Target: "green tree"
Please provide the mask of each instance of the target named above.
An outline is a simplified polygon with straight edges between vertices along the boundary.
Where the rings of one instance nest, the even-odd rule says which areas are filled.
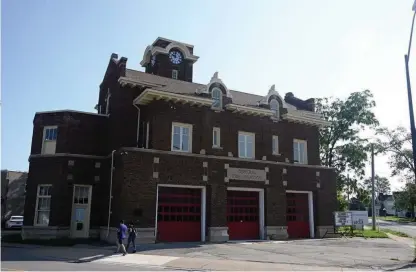
[[[337,172],[337,187],[338,191],[342,191],[345,185],[348,169],[359,179],[363,177],[365,173],[365,168],[368,158],[367,154],[369,150],[368,140],[359,137],[359,132],[367,128],[374,128],[379,124],[373,112],[375,105],[372,93],[368,90],[352,93],[344,100],[336,98],[327,98],[317,99],[316,109],[326,120],[331,122],[330,126],[325,127],[320,130],[320,155],[322,164],[329,167],[334,167]]]
[[[371,203],[371,197],[370,193],[367,189],[362,186],[359,186],[356,193],[356,198],[366,207],[368,207]]]
[[[407,182],[415,183],[415,170],[413,162],[413,155],[411,138],[411,134],[406,128],[402,127],[398,127],[395,129],[381,128],[377,129],[377,134],[379,138],[376,145],[376,149],[380,152],[386,153],[389,155],[389,159],[388,163],[392,171],[391,175],[400,177]]]
[[[390,184],[389,180],[385,177],[382,177],[378,175],[375,175],[374,181],[375,185],[375,192],[377,195],[377,197],[380,193],[385,194],[389,194],[391,190],[390,189]],[[373,191],[372,190],[372,183],[371,178],[367,178],[369,179],[364,180],[364,185],[369,192]]]
[[[414,208],[413,208],[416,204],[416,184],[408,182],[404,187],[402,191],[396,194],[395,195],[395,208],[402,210],[407,210],[412,212],[413,215],[413,212]]]
[[[338,193],[337,196],[338,211],[346,211],[348,208],[349,203],[348,202],[345,198],[341,193]]]
[[[348,174],[344,184],[344,190],[347,196],[347,201],[350,201],[351,194],[352,195],[357,192],[358,188],[358,183],[357,179],[353,178],[351,178]]]

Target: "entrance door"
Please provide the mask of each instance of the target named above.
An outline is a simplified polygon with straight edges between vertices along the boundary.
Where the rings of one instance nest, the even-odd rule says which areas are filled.
[[[158,211],[157,224],[158,240],[165,242],[180,242],[201,241],[201,189],[189,188],[167,187],[159,187],[158,196]]]
[[[88,185],[74,185],[73,196],[72,212],[71,227],[71,236],[74,238],[89,238],[90,216],[91,198],[91,194],[92,188]]]
[[[287,229],[289,237],[294,239],[297,238],[310,238],[309,215],[309,211],[308,194],[304,193],[286,193],[287,205],[286,219],[287,221]]]
[[[227,190],[227,220],[229,239],[232,240],[252,240],[259,239],[259,192],[243,191],[237,191]]]

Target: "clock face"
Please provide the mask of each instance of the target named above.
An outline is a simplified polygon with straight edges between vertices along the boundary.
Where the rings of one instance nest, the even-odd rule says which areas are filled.
[[[171,51],[169,54],[169,58],[172,63],[175,64],[180,64],[182,61],[182,54],[178,51]]]
[[[156,55],[152,56],[151,63],[152,66],[154,66],[156,62],[156,56],[154,56]]]

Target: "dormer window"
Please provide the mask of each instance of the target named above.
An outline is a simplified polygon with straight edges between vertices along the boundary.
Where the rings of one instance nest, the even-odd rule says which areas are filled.
[[[215,87],[212,90],[212,96],[213,102],[212,107],[216,109],[221,109],[222,107],[222,92],[219,88]]]
[[[274,116],[278,118],[279,116],[279,104],[277,100],[276,99],[272,99],[270,102],[270,110],[272,110],[274,114]]]

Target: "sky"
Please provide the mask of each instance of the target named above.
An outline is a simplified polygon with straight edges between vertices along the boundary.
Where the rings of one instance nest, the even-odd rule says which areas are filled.
[[[393,128],[399,125],[409,127],[408,110],[404,64],[410,33],[413,0],[284,0],[256,1],[230,0],[190,1],[88,0],[55,1],[49,0],[3,0],[1,10],[1,169],[28,171],[34,112],[67,109],[93,112],[98,98],[98,87],[103,78],[111,53],[117,53],[128,58],[127,67],[143,71],[140,64],[145,48],[159,36],[184,42],[194,45],[194,53],[200,57],[194,66],[194,82],[207,83],[216,70],[228,88],[262,95],[266,95],[271,85],[276,84],[276,89],[282,96],[289,91],[302,98],[334,96],[344,98],[352,92],[368,89],[373,92],[377,105],[375,112],[382,125]],[[386,157],[376,156],[376,174],[390,176]],[[410,65],[411,77],[416,91],[416,36]],[[402,187],[396,179],[392,179],[393,190]]]

